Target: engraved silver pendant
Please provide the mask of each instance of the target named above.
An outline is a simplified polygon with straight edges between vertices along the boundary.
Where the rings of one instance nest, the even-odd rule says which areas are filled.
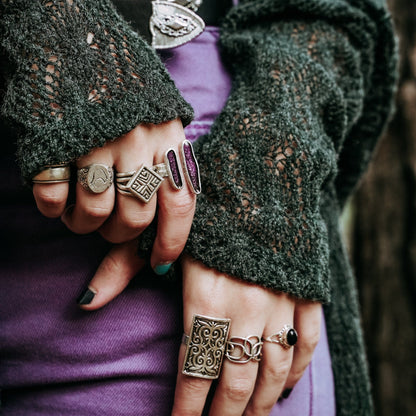
[[[202,0],[167,0],[165,1],[172,2],[173,2],[192,10],[195,12],[196,12],[201,5],[202,4]]]
[[[201,17],[197,15],[194,11],[189,8],[171,1],[157,0],[152,2],[152,15],[150,19],[150,31],[152,35],[152,47],[156,49],[164,49],[176,47],[190,41],[203,32],[205,24]],[[199,2],[197,6],[195,1],[191,2],[186,0],[181,2],[189,6],[191,4],[197,9]]]

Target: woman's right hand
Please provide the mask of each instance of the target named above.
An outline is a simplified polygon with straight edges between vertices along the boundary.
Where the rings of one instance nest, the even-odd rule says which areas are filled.
[[[168,270],[170,264],[174,262],[183,250],[192,224],[196,200],[195,195],[183,179],[184,185],[181,190],[174,189],[167,180],[163,181],[156,195],[146,204],[137,198],[118,192],[114,185],[101,193],[92,193],[77,182],[76,187],[76,203],[66,208],[69,188],[68,183],[46,184],[34,184],[33,192],[39,211],[46,216],[54,218],[61,216],[62,220],[71,231],[81,234],[97,231],[107,240],[113,243],[123,243],[135,239],[153,221],[158,205],[157,226],[157,233],[151,256],[151,265],[156,272],[162,273]],[[128,172],[137,170],[141,165],[151,166],[164,162],[165,152],[171,147],[179,153],[180,147],[185,138],[182,122],[178,119],[158,125],[141,124],[127,134],[80,158],[76,163],[78,169],[93,164],[103,164],[113,168],[118,172]]]

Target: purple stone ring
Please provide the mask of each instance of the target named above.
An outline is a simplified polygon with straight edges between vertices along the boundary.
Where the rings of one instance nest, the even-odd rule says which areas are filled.
[[[284,327],[278,332],[267,337],[262,339],[263,342],[268,342],[278,344],[282,346],[283,348],[287,349],[293,347],[296,343],[298,339],[298,335],[295,329],[289,325],[284,325]]]
[[[183,189],[183,176],[176,151],[172,148],[165,151],[164,162],[148,167],[143,165],[139,167],[137,171],[121,172],[116,172],[116,189],[123,195],[135,197],[145,203],[149,202],[156,193],[164,180],[167,177],[171,186],[176,190]],[[196,194],[201,193],[201,184],[198,164],[194,154],[191,142],[185,139],[181,145],[180,156],[186,179],[191,190]]]
[[[193,149],[191,142],[188,140],[184,140],[181,147],[181,157],[186,179],[191,189],[195,194],[199,194],[201,191],[201,182],[199,168]]]

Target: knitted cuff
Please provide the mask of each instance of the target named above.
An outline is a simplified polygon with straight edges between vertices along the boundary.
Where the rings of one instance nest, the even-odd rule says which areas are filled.
[[[280,251],[268,244],[258,235],[249,233],[239,224],[225,212],[219,217],[217,211],[215,227],[206,222],[196,221],[186,247],[185,252],[209,267],[251,283],[275,290],[284,292],[295,297],[326,303],[330,300],[328,261],[328,247],[326,239],[326,227],[322,220],[313,221],[315,229],[313,233],[315,238],[312,246],[299,247],[292,253],[288,251]],[[198,202],[201,210],[210,209],[203,196]],[[280,219],[270,219],[270,227],[279,228],[279,224],[272,224]],[[205,216],[212,218],[209,211]]]
[[[109,0],[76,0],[43,2],[36,0],[17,0],[13,2],[5,2],[0,28],[2,45],[16,69],[15,73],[10,77],[3,107],[3,114],[18,126],[20,133],[18,157],[24,178],[28,181],[43,165],[65,161],[71,161],[89,152],[92,148],[104,145],[107,140],[112,140],[128,132],[140,123],[157,123],[180,118],[185,126],[193,117],[192,107],[184,101],[156,53],[117,13]]]

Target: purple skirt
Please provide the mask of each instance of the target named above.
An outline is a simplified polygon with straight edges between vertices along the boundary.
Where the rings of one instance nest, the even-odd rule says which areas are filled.
[[[169,415],[172,406],[177,368],[177,355],[182,333],[181,288],[162,282],[152,274],[144,271],[137,276],[126,290],[107,306],[95,312],[84,312],[77,307],[76,299],[91,279],[98,265],[111,246],[96,233],[83,236],[71,234],[59,220],[43,218],[37,210],[30,191],[22,188],[12,155],[2,155],[3,179],[7,173],[8,181],[1,184],[3,196],[7,195],[6,202],[2,204],[0,217],[3,240],[6,245],[1,251],[0,302],[0,381],[2,414],[13,416],[24,415],[41,416]],[[184,97],[195,107],[196,120],[186,128],[187,138],[193,140],[208,132],[213,121],[225,103],[230,89],[230,79],[219,58],[217,47],[218,30],[208,27],[203,34],[191,42],[178,48],[162,52],[162,58]],[[335,414],[333,378],[324,322],[322,335],[311,364],[289,398],[276,404],[271,415],[306,415],[331,416]]]

